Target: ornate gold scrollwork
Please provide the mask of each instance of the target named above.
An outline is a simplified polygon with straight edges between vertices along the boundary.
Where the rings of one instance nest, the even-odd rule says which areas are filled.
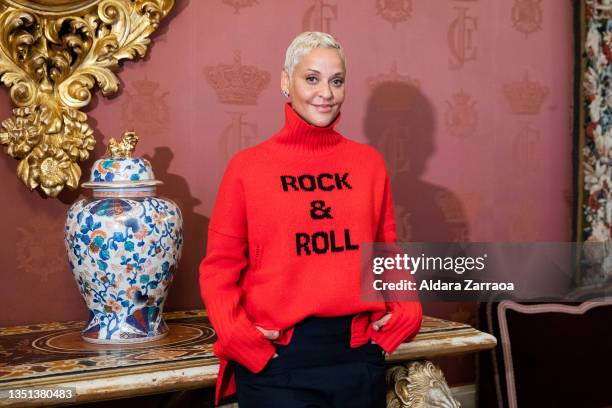
[[[39,187],[49,196],[55,197],[66,187],[76,190],[81,174],[78,162],[87,160],[95,145],[93,131],[87,122],[87,115],[79,110],[91,103],[91,89],[97,84],[105,97],[117,92],[119,83],[114,73],[118,69],[120,60],[144,57],[150,42],[149,36],[173,7],[175,0],[0,0],[0,81],[9,88],[12,101],[17,106],[13,111],[13,116],[3,121],[0,131],[0,140],[9,155],[20,160],[17,169],[18,177],[31,189]]]
[[[390,368],[387,372],[386,377],[388,386],[387,395],[387,408],[421,408],[432,407],[461,408],[461,404],[454,398],[450,389],[441,370],[430,361],[425,360],[421,361],[413,361]]]

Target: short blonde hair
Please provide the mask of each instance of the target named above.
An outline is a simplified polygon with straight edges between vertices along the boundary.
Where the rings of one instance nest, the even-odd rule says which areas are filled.
[[[299,62],[302,57],[314,49],[319,47],[334,48],[336,49],[346,70],[346,59],[341,45],[334,37],[327,33],[321,32],[313,32],[307,31],[300,34],[293,40],[287,49],[286,52],[284,67],[290,78],[292,77],[294,68]]]

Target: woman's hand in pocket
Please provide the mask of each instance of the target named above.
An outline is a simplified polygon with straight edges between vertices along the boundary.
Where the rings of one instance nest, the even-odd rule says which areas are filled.
[[[266,338],[270,340],[274,340],[278,338],[279,334],[279,331],[277,330],[271,330],[265,329],[257,325],[254,326],[266,337],[264,338]]]
[[[392,315],[391,313],[386,313],[382,318],[378,320],[373,323],[373,330],[375,330],[377,331],[389,321]]]
[[[264,336],[266,338],[270,340],[273,340],[279,337],[279,330],[271,330],[265,329],[259,326],[255,325],[255,326]],[[278,357],[278,353],[275,353],[272,358],[274,358]]]

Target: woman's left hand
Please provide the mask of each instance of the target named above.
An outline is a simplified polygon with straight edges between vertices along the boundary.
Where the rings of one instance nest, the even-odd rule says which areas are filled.
[[[377,331],[388,322],[388,321],[391,317],[392,314],[391,313],[387,313],[387,314],[377,321],[376,320],[373,324],[373,329]]]

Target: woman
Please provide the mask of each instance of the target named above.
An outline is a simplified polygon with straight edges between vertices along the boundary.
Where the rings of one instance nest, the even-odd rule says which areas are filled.
[[[281,91],[289,100],[285,105],[285,126],[265,142],[241,151],[232,158],[223,177],[209,226],[207,254],[200,266],[200,287],[210,320],[219,337],[213,349],[221,362],[214,401],[237,392],[239,407],[385,407],[385,377],[384,352],[392,353],[401,342],[411,340],[421,327],[422,311],[419,302],[364,302],[360,297],[359,277],[361,257],[359,248],[361,242],[393,242],[397,239],[389,179],[382,156],[373,147],[347,139],[335,130],[345,96],[346,67],[343,49],[331,35],[319,32],[305,32],[296,37],[287,49],[284,68],[281,74]]]

